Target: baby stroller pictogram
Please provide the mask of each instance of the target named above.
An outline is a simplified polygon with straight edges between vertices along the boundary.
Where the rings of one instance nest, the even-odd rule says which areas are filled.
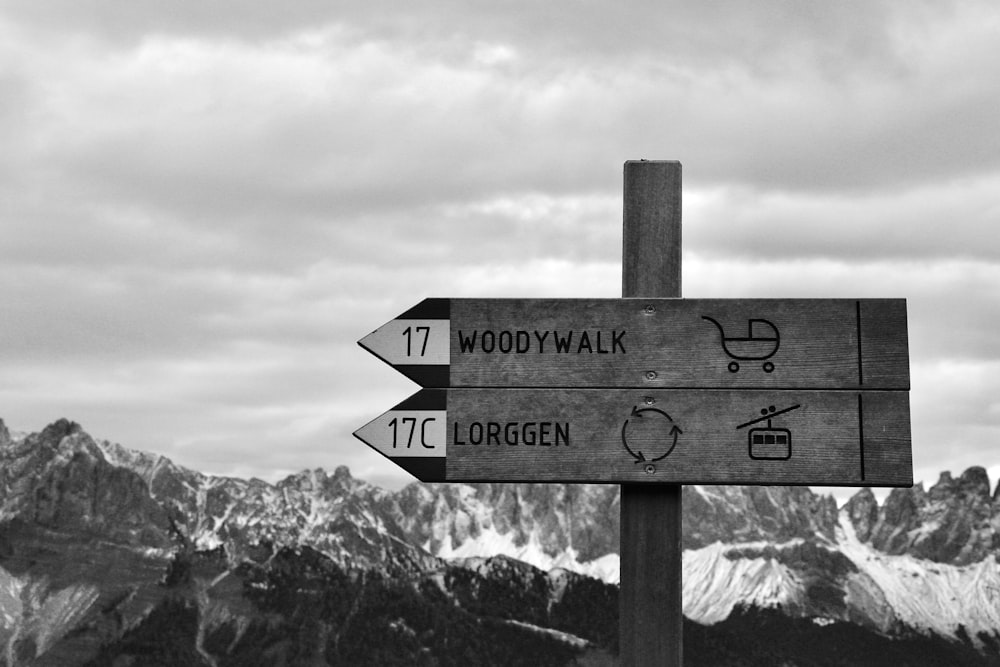
[[[733,373],[739,372],[740,366],[739,361],[764,361],[761,368],[767,373],[772,373],[775,367],[773,363],[767,360],[777,352],[780,342],[780,335],[776,326],[768,320],[756,318],[748,319],[748,335],[744,337],[726,337],[723,326],[716,320],[708,315],[701,318],[711,322],[719,329],[723,349],[732,360],[728,365],[728,370]]]

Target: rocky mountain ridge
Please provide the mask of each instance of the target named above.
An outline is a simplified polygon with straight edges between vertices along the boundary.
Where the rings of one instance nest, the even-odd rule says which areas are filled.
[[[77,424],[60,419],[39,432],[14,441],[0,419],[0,517],[20,517],[51,528],[73,525],[156,548],[168,548],[179,539],[204,550],[223,544],[231,547],[268,540],[283,544],[307,544],[337,559],[339,554],[384,567],[390,551],[402,544],[416,566],[426,565],[412,548],[438,556],[481,555],[459,553],[462,546],[485,536],[504,536],[515,547],[535,546],[537,552],[558,558],[571,552],[574,562],[587,563],[618,552],[618,487],[614,485],[508,484],[411,484],[393,493],[352,477],[344,465],[330,475],[320,469],[303,471],[275,483],[210,476],[175,465],[168,459],[92,438]],[[1000,481],[992,493],[985,468],[972,467],[956,478],[946,471],[932,488],[893,489],[881,506],[868,488],[862,488],[842,507],[858,540],[887,555],[908,555],[933,562],[966,565],[1000,554]],[[684,549],[698,549],[714,543],[783,542],[797,538],[835,540],[841,517],[833,497],[817,495],[806,487],[764,487],[686,486],[683,491],[685,519]],[[360,531],[357,544],[348,544],[343,529],[351,526]],[[382,546],[369,554],[366,549],[376,542]]]
[[[61,419],[36,433],[13,438],[0,420],[0,614],[0,644],[7,645],[7,665],[18,664],[17,650],[57,654],[81,622],[117,636],[158,608],[166,594],[199,559],[197,553],[217,553],[189,599],[197,606],[198,636],[214,629],[202,615],[212,609],[241,628],[238,644],[253,616],[234,622],[233,608],[244,608],[279,553],[296,562],[311,553],[348,573],[373,573],[396,581],[425,582],[471,610],[496,609],[460,585],[463,570],[476,574],[474,591],[533,590],[549,609],[562,590],[589,590],[590,599],[608,601],[605,589],[584,587],[579,572],[614,584],[618,575],[618,486],[609,485],[481,484],[413,484],[392,493],[353,478],[347,469],[302,471],[276,483],[209,476],[177,466],[167,459],[91,438],[79,425]],[[843,506],[804,487],[684,487],[684,601],[686,617],[705,625],[721,624],[750,608],[781,610],[785,617],[849,624],[886,637],[935,636],[969,645],[975,655],[1000,645],[1000,484],[991,495],[986,470],[972,467],[956,478],[946,472],[932,488],[894,489],[880,506],[868,489],[861,489]],[[113,590],[90,570],[110,560],[130,574]],[[237,577],[244,592],[211,606],[210,591],[226,588],[227,577]],[[59,552],[76,550],[78,563],[70,567]],[[556,621],[542,613],[529,624]],[[329,566],[308,565],[309,571],[326,572]],[[114,610],[116,622],[96,609]],[[585,639],[559,639],[575,646]]]

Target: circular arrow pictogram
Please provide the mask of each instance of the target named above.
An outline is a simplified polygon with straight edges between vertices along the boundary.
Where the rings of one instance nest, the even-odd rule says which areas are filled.
[[[683,432],[673,421],[669,414],[657,408],[643,408],[633,407],[629,417],[623,424],[621,432],[623,446],[635,460],[636,463],[655,462],[663,459],[671,453],[677,444],[677,436]],[[641,425],[641,433],[633,429],[633,443],[630,445],[628,432],[630,423]]]

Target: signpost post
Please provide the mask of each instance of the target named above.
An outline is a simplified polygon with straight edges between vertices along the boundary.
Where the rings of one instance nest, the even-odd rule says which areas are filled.
[[[621,484],[620,652],[623,666],[678,666],[682,664],[681,484],[753,484],[859,486],[912,486],[906,305],[903,299],[681,299],[681,165],[677,162],[628,161],[625,165],[622,299],[426,299],[360,340],[359,344],[425,388],[360,428],[354,435],[421,480],[448,482],[597,482]]]
[[[620,556],[619,645],[621,664],[626,667],[666,666],[681,667],[682,663],[682,486],[676,483],[654,485],[622,484],[620,491]],[[624,169],[623,280],[622,297],[680,297],[682,281],[681,264],[681,164],[677,162],[628,161]],[[656,405],[655,398],[651,397],[650,408]]]

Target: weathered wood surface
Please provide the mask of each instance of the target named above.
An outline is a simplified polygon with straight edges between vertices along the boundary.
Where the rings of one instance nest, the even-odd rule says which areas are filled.
[[[430,299],[360,340],[360,344],[422,385],[432,387],[631,387],[876,389],[909,390],[906,301],[900,299],[629,299]],[[430,311],[443,318],[419,317]]]
[[[438,457],[440,465],[433,481],[554,482],[891,486],[912,486],[909,393],[896,391],[734,390],[451,389],[424,390],[359,430],[357,436],[408,470],[411,457]]]
[[[675,483],[650,486],[623,483],[620,488],[621,564],[619,607],[619,635],[620,657],[623,667],[679,667],[683,664],[682,561],[682,488]],[[682,297],[681,245],[682,233],[682,165],[676,161],[632,161],[624,163],[622,297]]]
[[[683,660],[682,547],[682,486],[673,484],[655,485],[626,484],[621,487],[621,551],[619,611],[619,637],[621,664],[633,667],[681,667]]]

